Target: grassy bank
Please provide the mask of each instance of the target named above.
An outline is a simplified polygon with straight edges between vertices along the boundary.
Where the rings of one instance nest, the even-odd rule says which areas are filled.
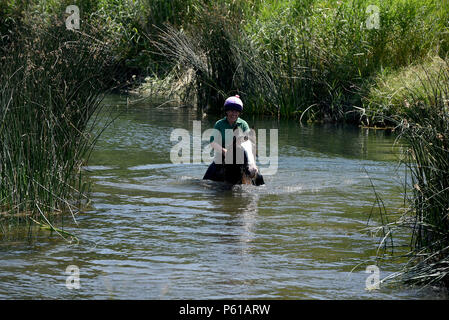
[[[363,101],[366,113],[361,120],[365,125],[371,126],[375,125],[380,126],[394,126],[402,119],[412,119],[416,118],[416,111],[411,104],[411,100],[418,100],[425,101],[429,99],[429,88],[433,87],[439,91],[444,88],[446,79],[443,75],[448,68],[448,60],[443,59],[437,55],[430,55],[421,60],[391,72],[386,72],[381,73],[376,76],[368,93],[363,97]]]

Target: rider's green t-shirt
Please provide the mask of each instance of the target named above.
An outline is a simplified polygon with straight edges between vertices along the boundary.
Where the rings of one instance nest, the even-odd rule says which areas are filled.
[[[233,130],[235,126],[239,127],[244,133],[250,130],[248,123],[244,120],[240,118],[237,118],[237,119],[233,126],[230,125],[225,116],[224,118],[217,121],[214,126],[214,129],[216,129],[220,132],[222,140],[221,142],[221,146],[225,146],[226,132],[227,129],[230,130],[230,140],[227,141],[232,141],[232,129]],[[210,143],[214,142],[214,137],[213,134],[210,138]]]

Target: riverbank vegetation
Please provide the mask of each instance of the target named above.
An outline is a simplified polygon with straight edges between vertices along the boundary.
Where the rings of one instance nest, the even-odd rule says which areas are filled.
[[[114,71],[115,66],[111,58],[110,43],[98,40],[102,37],[102,30],[87,25],[82,32],[75,32],[67,29],[64,21],[57,16],[35,15],[28,16],[22,11],[3,20],[0,70],[0,225],[23,221],[33,221],[56,230],[51,219],[63,211],[74,215],[83,201],[87,183],[82,179],[81,168],[88,156],[96,137],[94,116],[101,106],[101,98],[104,90],[116,84],[109,78],[105,79],[103,74]]]
[[[407,90],[405,114],[393,116],[391,120],[396,121],[399,138],[406,147],[403,160],[409,174],[407,187],[411,194],[406,195],[409,206],[401,218],[385,227],[385,232],[390,234],[401,229],[406,229],[411,233],[410,252],[407,256],[409,260],[402,270],[390,276],[386,280],[399,280],[408,284],[424,286],[431,285],[449,287],[449,239],[448,235],[449,225],[448,215],[449,211],[449,69],[447,65],[437,73],[433,68],[419,72],[420,78]]]
[[[419,66],[433,58],[446,59],[449,46],[449,5],[436,0],[413,1],[393,0],[384,1],[358,0],[337,1],[321,0],[291,1],[265,0],[222,0],[218,1],[196,0],[149,1],[129,0],[85,0],[35,1],[2,1],[9,21],[21,15],[30,21],[37,15],[55,15],[63,19],[67,5],[77,5],[80,9],[81,25],[90,24],[102,29],[104,40],[114,41],[113,54],[120,69],[119,75],[127,80],[138,79],[134,90],[144,95],[168,101],[173,99],[206,112],[219,112],[226,96],[238,92],[245,102],[245,113],[266,114],[315,121],[348,122],[384,125],[384,115],[394,114],[405,105],[397,100],[386,101],[385,84],[411,74]]]
[[[144,97],[185,104],[203,113],[220,113],[225,97],[238,93],[245,103],[245,114],[263,114],[306,121],[347,122],[371,126],[394,126],[408,146],[408,164],[412,177],[411,209],[402,221],[412,225],[414,264],[420,270],[434,266],[440,273],[430,279],[447,281],[447,258],[448,149],[447,106],[448,96],[449,4],[438,0],[303,0],[299,1],[277,0],[62,0],[0,0],[0,68],[0,211],[2,217],[33,217],[51,225],[50,214],[63,211],[76,212],[85,187],[80,168],[87,159],[95,140],[93,129],[95,116],[101,105],[101,97],[108,89],[122,85]],[[64,13],[70,4],[80,8],[80,29],[67,31],[65,23],[70,14]]]
[[[224,1],[191,8],[192,22],[180,28],[168,27],[154,37],[153,42],[161,54],[170,59],[177,70],[195,72],[184,89],[196,90],[196,101],[183,101],[210,112],[219,112],[225,95],[239,92],[248,107],[244,112],[276,115],[314,121],[352,122],[357,123],[364,120],[370,124],[379,122],[379,107],[375,102],[385,93],[375,89],[383,79],[397,76],[405,68],[423,63],[429,56],[446,58],[448,46],[448,9],[438,1],[309,1]],[[155,84],[150,76],[149,87]]]

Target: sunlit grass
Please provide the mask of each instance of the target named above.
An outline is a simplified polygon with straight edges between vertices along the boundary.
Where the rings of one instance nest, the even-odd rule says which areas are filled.
[[[364,105],[366,109],[366,118],[363,119],[367,125],[393,125],[396,117],[408,117],[409,112],[415,112],[411,107],[411,100],[419,97],[423,100],[428,99],[428,94],[429,86],[435,86],[435,90],[440,90],[444,87],[446,79],[442,76],[442,71],[448,68],[447,62],[438,56],[430,56],[422,62],[412,64],[397,70],[392,71],[386,70],[377,76],[372,87],[364,99]]]

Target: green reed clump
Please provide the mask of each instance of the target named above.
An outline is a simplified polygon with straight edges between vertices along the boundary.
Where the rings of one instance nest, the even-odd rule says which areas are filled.
[[[110,77],[105,77],[111,70],[110,49],[107,44],[96,39],[97,31],[86,24],[82,30],[78,31],[67,30],[63,19],[59,17],[46,17],[45,22],[37,16],[24,26],[18,26],[18,38],[4,49],[6,54],[0,60],[0,209],[1,219],[27,217],[48,223],[53,214],[65,211],[73,212],[79,205],[86,187],[81,175],[81,167],[87,159],[95,138],[93,130],[93,117],[100,108],[102,93],[106,88],[112,85]]]
[[[449,289],[449,70],[446,64],[446,68],[441,68],[439,74],[432,77],[428,73],[425,79],[421,79],[421,86],[419,91],[409,89],[409,104],[406,116],[396,119],[400,133],[399,139],[406,147],[405,160],[410,176],[410,186],[412,193],[409,197],[410,208],[395,225],[401,228],[410,228],[412,237],[409,261],[402,270],[392,277],[399,278],[409,284],[428,285],[442,285]]]
[[[212,5],[197,9],[193,19],[194,23],[191,29],[179,30],[169,25],[160,30],[160,36],[153,42],[161,54],[169,58],[181,68],[193,70],[194,76],[190,84],[196,91],[196,103],[201,110],[206,109],[210,112],[220,112],[225,98],[230,94],[240,94],[249,105],[256,106],[259,99],[264,102],[275,96],[276,91],[271,79],[271,76],[254,57],[251,46],[241,32],[241,26],[240,17],[233,11],[229,11],[226,5]],[[241,2],[240,12],[245,9],[245,3]]]

